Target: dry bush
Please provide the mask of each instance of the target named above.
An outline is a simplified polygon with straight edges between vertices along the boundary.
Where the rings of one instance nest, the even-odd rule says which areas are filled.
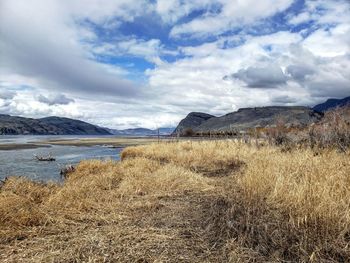
[[[181,136],[190,137],[194,136],[195,135],[195,131],[194,133],[193,129],[189,128],[185,129],[181,134]]]
[[[309,136],[310,146],[314,148],[336,148],[342,151],[346,151],[350,146],[350,106],[340,108],[327,112],[321,122],[312,126],[309,131]]]
[[[334,148],[344,152],[348,150],[350,146],[350,107],[348,106],[326,112],[322,120],[307,127],[286,127],[283,121],[279,120],[277,123],[276,127],[265,128],[259,132],[265,134],[270,144],[280,146],[283,151],[289,151],[303,147],[310,147],[318,152],[319,149]]]
[[[276,119],[276,126],[272,127],[265,128],[264,132],[265,132],[269,142],[271,145],[282,146],[288,145],[292,143],[288,135],[290,129],[286,127],[286,123],[284,119],[280,117]]]
[[[246,262],[350,262],[350,158],[349,153],[342,154],[330,149],[321,151],[316,157],[311,149],[297,149],[291,152],[281,152],[278,147],[267,146],[258,148],[232,140],[166,143],[126,148],[122,154],[123,162],[82,161],[62,185],[39,184],[21,179],[11,179],[6,181],[0,191],[0,254],[3,262]],[[210,172],[217,176],[207,176]]]

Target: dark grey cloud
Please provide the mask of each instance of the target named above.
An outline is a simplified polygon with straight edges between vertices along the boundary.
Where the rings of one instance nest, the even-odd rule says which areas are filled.
[[[276,60],[275,65],[270,61],[268,66],[264,67],[249,67],[245,69],[241,69],[237,72],[223,78],[227,80],[237,79],[245,83],[246,87],[251,88],[257,88],[266,89],[283,87],[283,89],[292,91],[300,88],[314,100],[318,98],[325,100],[331,97],[342,98],[350,95],[350,74],[349,70],[350,66],[349,62],[350,55],[346,54],[341,56],[326,58],[320,58],[305,50],[301,46],[291,45],[292,57],[285,56],[283,62]],[[283,104],[297,103],[298,102],[287,96],[281,96],[270,99],[272,103]],[[283,72],[279,64],[290,62]]]
[[[134,83],[120,76],[113,71],[113,66],[99,63],[88,51],[80,41],[77,31],[80,27],[74,24],[74,20],[60,13],[56,14],[50,14],[55,10],[46,6],[50,12],[40,12],[35,8],[31,8],[25,13],[26,8],[21,8],[11,1],[4,2],[3,9],[0,14],[0,76],[14,74],[34,79],[37,81],[39,88],[61,92],[69,92],[96,99],[113,97],[123,99],[141,97],[142,90]],[[56,16],[61,15],[62,22]]]
[[[326,98],[342,98],[346,97],[350,95],[350,74],[348,79],[327,79],[310,82],[306,83],[305,85],[310,92],[311,95],[315,97]]]
[[[49,90],[68,91],[73,93],[77,93],[94,96],[135,97],[141,92],[134,84],[117,76],[107,72],[97,63],[71,53],[67,50],[61,50],[60,53],[54,53],[51,51],[59,49],[54,47],[29,46],[23,44],[20,48],[12,45],[0,45],[1,51],[1,56],[5,61],[10,69],[16,69],[16,73],[24,76],[37,78],[42,86],[48,86]],[[23,41],[17,41],[22,43]]]
[[[309,75],[311,75],[315,73],[315,71],[311,66],[305,65],[289,65],[286,69],[286,73],[290,75],[292,79],[299,81],[301,81],[305,80],[305,77]]]
[[[237,72],[231,75],[231,78],[240,80],[245,83],[247,87],[254,88],[276,88],[281,85],[286,84],[287,77],[279,66],[271,65],[264,67],[249,67],[246,69],[241,69]]]
[[[48,97],[46,97],[40,94],[38,97],[38,101],[49,105],[51,106],[54,105],[67,105],[70,103],[74,102],[74,99],[68,98],[64,95],[63,94],[59,94],[54,96]]]

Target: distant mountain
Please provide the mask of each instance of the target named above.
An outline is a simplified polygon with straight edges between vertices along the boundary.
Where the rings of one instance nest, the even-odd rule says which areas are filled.
[[[164,127],[166,128],[160,128],[159,130],[161,135],[168,135],[172,134],[175,129],[174,127],[169,127],[171,128]]]
[[[274,126],[280,118],[286,125],[307,125],[322,119],[322,114],[315,111],[308,107],[296,106],[286,107],[288,106],[270,106],[268,107],[242,108],[235,112],[230,113],[220,117],[208,117],[212,115],[207,115],[208,119],[202,119],[200,124],[196,123],[196,125],[190,121],[192,116],[198,113],[190,113],[186,118],[181,121],[176,129],[178,131],[184,131],[187,129],[191,129],[195,132],[226,131],[236,131],[247,130],[248,128]]]
[[[109,129],[110,132],[115,135],[132,136],[154,136],[158,135],[158,131],[157,129],[153,130],[144,128],[132,128],[130,129],[119,130],[113,129]],[[165,135],[169,135],[173,132],[175,128],[160,128],[159,130],[159,134],[163,136]]]
[[[217,118],[214,116],[209,114],[198,112],[191,112],[182,120],[180,122],[176,128],[173,133],[173,135],[179,134],[183,134],[187,129],[195,130],[195,128],[199,126],[203,123],[212,118]]]
[[[103,128],[78,120],[60,117],[55,117],[55,116],[38,119],[20,117],[0,114],[0,134],[7,135],[73,135],[110,135],[111,133],[107,130]]]
[[[350,105],[350,96],[342,99],[329,99],[325,102],[317,105],[313,107],[313,110],[321,112],[324,112],[329,110],[333,108],[340,107],[342,107],[346,105]]]

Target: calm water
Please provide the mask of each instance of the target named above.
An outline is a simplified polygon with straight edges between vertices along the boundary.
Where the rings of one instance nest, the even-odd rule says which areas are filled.
[[[46,181],[60,181],[61,179],[59,173],[61,168],[68,164],[77,164],[79,161],[87,159],[102,159],[100,160],[110,159],[119,160],[120,148],[112,148],[100,146],[83,147],[69,146],[56,146],[52,145],[48,148],[26,149],[20,150],[0,151],[0,179],[4,179],[5,177],[14,175],[19,176],[25,176],[35,180]],[[83,138],[80,136],[0,136],[0,144],[11,143],[25,143],[39,141],[47,139],[54,139],[62,138],[66,139]],[[50,154],[56,158],[56,162],[39,162],[35,160],[34,155],[45,156]],[[90,138],[93,136],[85,136]]]

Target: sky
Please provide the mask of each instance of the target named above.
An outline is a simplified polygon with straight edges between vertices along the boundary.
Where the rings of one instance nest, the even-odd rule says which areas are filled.
[[[52,115],[81,119],[101,126],[119,129],[141,127],[152,128],[173,127],[191,111],[204,112],[219,116],[246,107],[277,105],[297,105],[312,106],[329,98],[342,98],[350,95],[350,0],[187,0],[0,0],[0,113],[38,118]]]

